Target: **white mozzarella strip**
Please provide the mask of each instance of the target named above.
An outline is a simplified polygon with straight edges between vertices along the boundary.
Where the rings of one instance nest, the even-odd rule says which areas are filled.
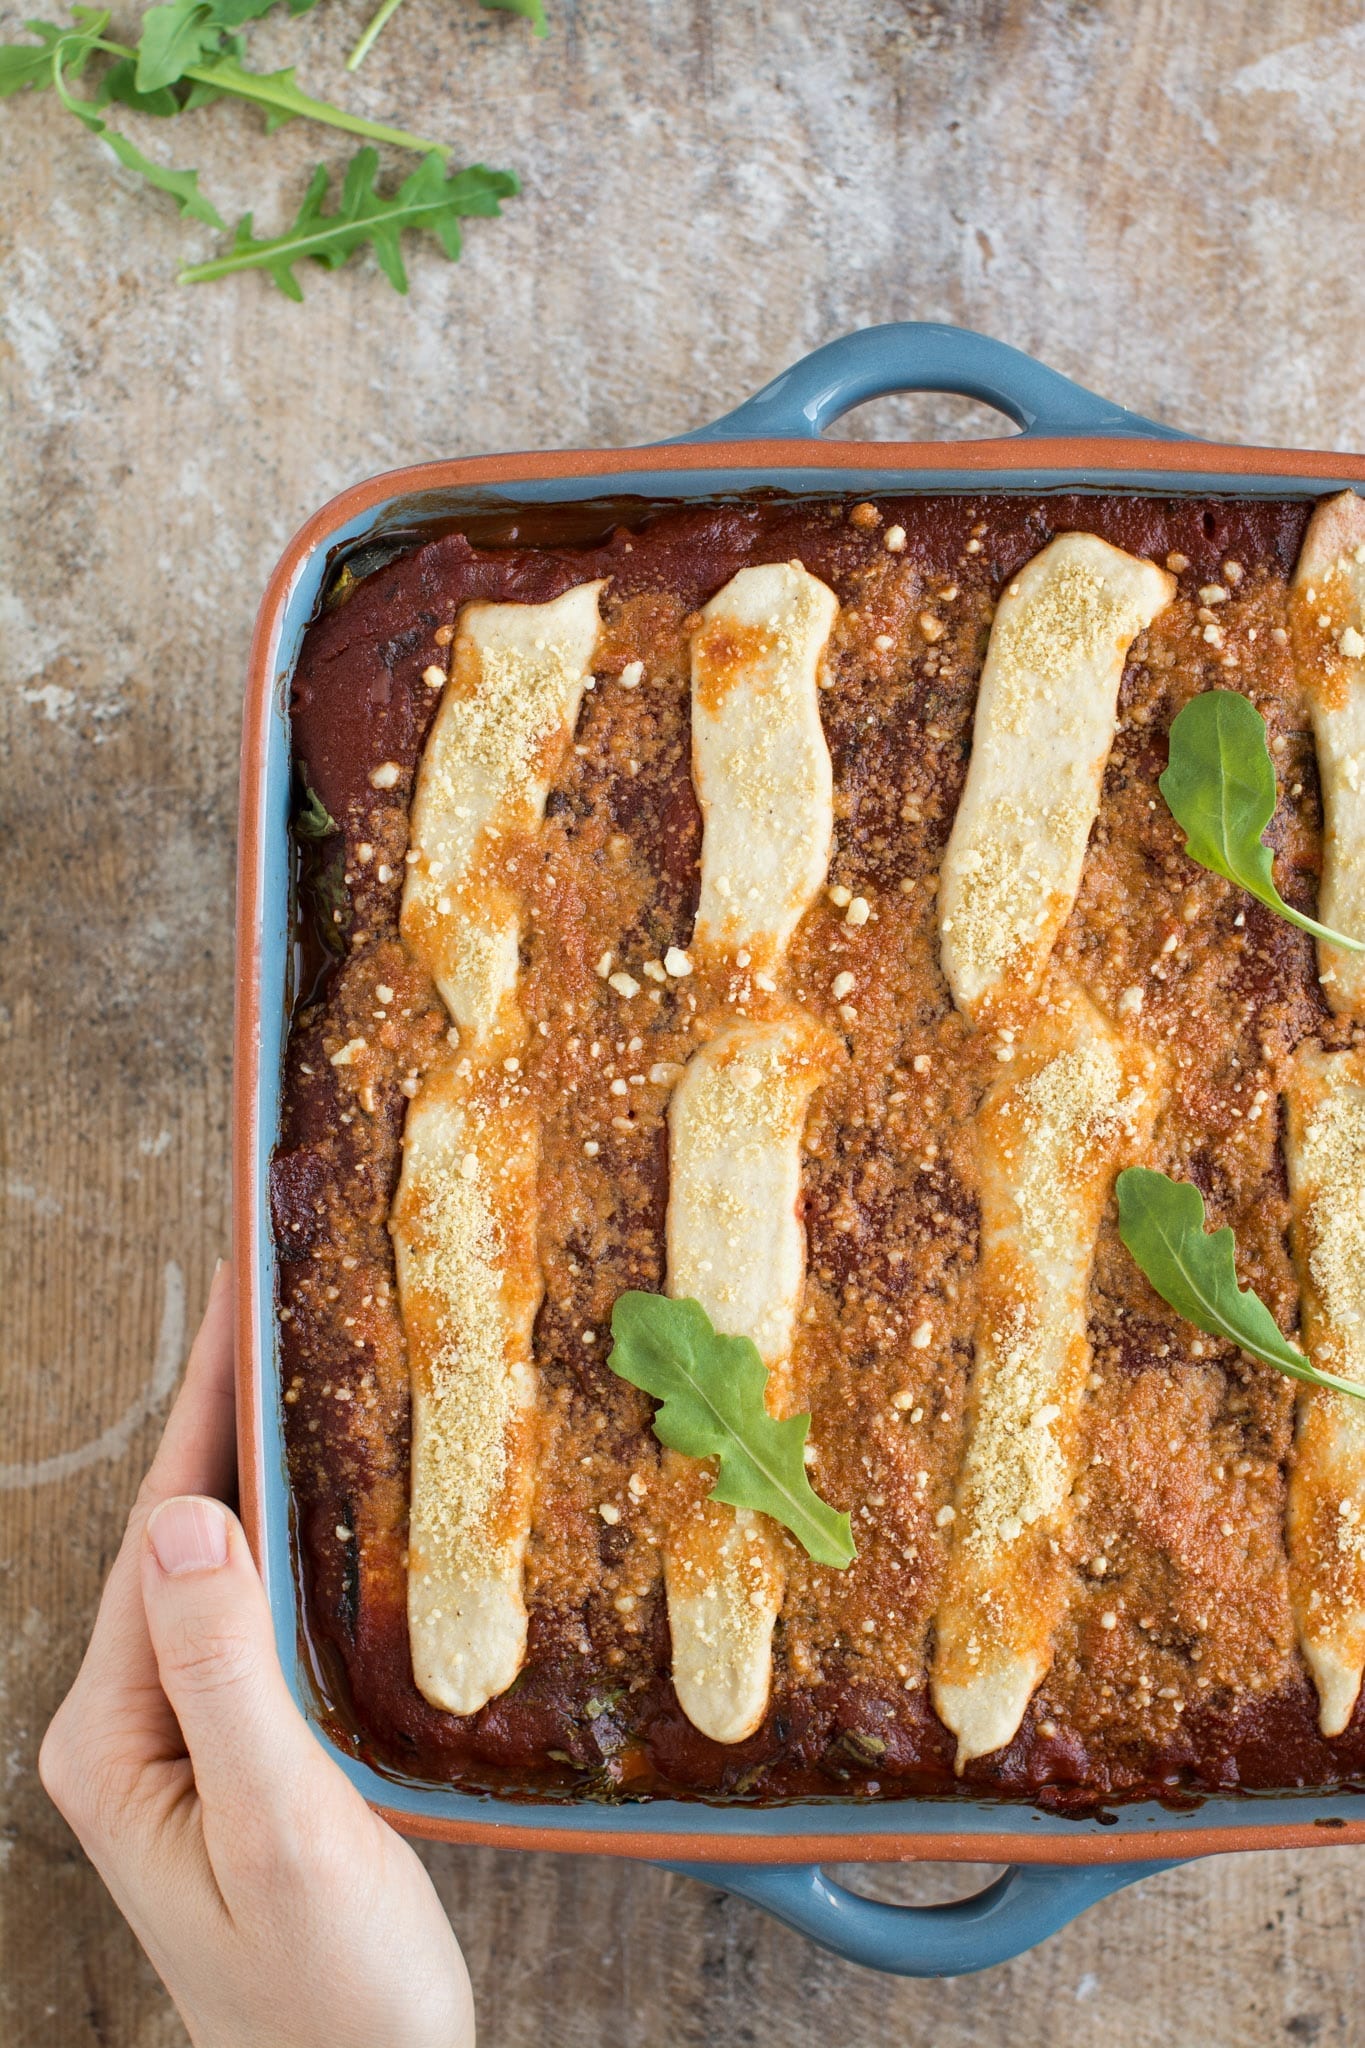
[[[1291,615],[1296,663],[1308,690],[1325,818],[1318,920],[1349,936],[1365,938],[1365,501],[1348,491],[1318,506],[1311,518],[1294,575]],[[1365,1018],[1365,956],[1321,943],[1318,949],[1320,979],[1333,1010]]]
[[[410,843],[418,858],[407,867],[401,913],[402,937],[431,974],[466,1043],[486,1038],[504,1022],[518,974],[519,909],[498,871],[500,839],[540,822],[553,770],[571,739],[598,634],[600,581],[575,587],[551,603],[536,605],[474,603],[464,608],[452,649],[451,672],[421,761],[411,815]]]
[[[796,562],[741,570],[706,606],[692,644],[693,773],[704,820],[699,908],[691,947],[700,964],[746,950],[754,967],[780,967],[789,940],[826,878],[833,836],[832,773],[819,713],[819,671],[838,608],[832,592]],[[669,1293],[699,1300],[720,1332],[751,1337],[769,1369],[768,1402],[778,1415],[804,1276],[804,1235],[800,1217],[801,1139],[809,1098],[824,1072],[826,1040],[809,1019],[789,1009],[770,1022],[728,1020],[692,1060],[670,1103],[670,1190],[667,1225]],[[675,1691],[686,1715],[701,1732],[722,1743],[744,1740],[762,1721],[770,1688],[771,1639],[785,1584],[778,1535],[767,1519],[702,1499],[664,1542]],[[675,1482],[689,1470],[689,1461],[669,1456]]]
[[[535,1236],[538,1136],[534,1120],[497,1074],[465,1058],[431,1074],[406,1116],[402,1173],[390,1221],[413,1394],[408,1585],[409,1630],[416,1685],[432,1704],[451,1713],[472,1714],[511,1684],[524,1659],[527,1623],[522,1581],[532,1502],[536,1400],[531,1341],[542,1285]]]
[[[779,1372],[789,1353],[804,1277],[804,1232],[799,1213],[801,1178],[800,1148],[809,1098],[826,1070],[824,1035],[798,1012],[775,1022],[736,1022],[725,1028],[692,1058],[674,1092],[669,1109],[670,1194],[667,1218],[668,1287],[672,1296],[699,1300],[718,1331],[751,1337],[771,1374]]]
[[[739,571],[705,607],[692,646],[692,732],[694,778],[704,819],[700,898],[693,946],[703,952],[730,953],[746,948],[760,966],[780,955],[826,877],[833,834],[832,772],[819,712],[818,672],[838,609],[833,593],[798,563],[761,565]]]
[[[804,1279],[805,1242],[800,1213],[801,1143],[809,1100],[825,1071],[827,1052],[823,1034],[798,1012],[772,1023],[734,1022],[696,1053],[672,1097],[669,1114],[668,1292],[700,1302],[718,1331],[752,1339],[770,1373],[766,1399],[772,1413],[784,1413],[784,1381]],[[761,1723],[769,1693],[772,1631],[781,1605],[784,1577],[776,1532],[762,1516],[703,1501],[665,1545],[665,1573],[676,1693],[686,1715],[701,1732],[722,1743],[743,1740]]]
[[[416,1683],[432,1705],[471,1714],[511,1684],[524,1659],[527,1624],[522,1582],[534,1487],[536,1382],[532,1362],[532,1325],[543,1290],[536,1241],[538,1133],[520,1094],[508,1085],[501,1057],[526,1037],[516,994],[521,907],[502,875],[501,841],[539,824],[554,767],[570,742],[597,638],[599,582],[540,606],[476,604],[464,608],[453,645],[450,676],[420,764],[410,822],[410,852],[401,913],[403,940],[431,973],[467,1050],[430,1073],[405,1122],[402,1172],[391,1218],[412,1392],[408,1621]]]
[[[1078,1412],[1092,1360],[1087,1339],[1087,1301],[1096,1232],[1118,1168],[1149,1132],[1155,1107],[1154,1069],[1146,1053],[1120,1040],[1078,989],[1037,1011],[1007,1079],[1001,1079],[984,1102],[977,1127],[981,1214],[980,1305],[969,1405],[968,1444],[958,1488],[946,1576],[936,1622],[933,1697],[937,1712],[958,1741],[958,1767],[1012,1741],[1034,1690],[1051,1663],[1053,1633],[1066,1593],[1055,1544],[1067,1517],[1077,1463]]]
[[[1086,533],[1057,537],[1017,575],[997,606],[979,691],[968,774],[942,865],[939,904],[942,965],[957,1005],[975,1018],[1000,998],[1033,993],[1075,899],[1113,737],[1119,686],[1131,642],[1171,600],[1176,584],[1169,574]]]
[[[1294,1251],[1301,1286],[1304,1342],[1314,1364],[1339,1376],[1365,1382],[1365,1051],[1326,1053],[1311,1045],[1298,1052],[1289,1082],[1286,1144]],[[1331,1391],[1302,1385],[1298,1389],[1296,1440],[1290,1477],[1287,1526],[1291,1595],[1299,1644],[1318,1692],[1321,1732],[1339,1736],[1351,1721],[1365,1666],[1365,1403]]]

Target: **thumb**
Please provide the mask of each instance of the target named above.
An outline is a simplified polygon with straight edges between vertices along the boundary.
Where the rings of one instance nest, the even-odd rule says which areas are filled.
[[[213,1834],[213,1817],[244,1811],[287,1813],[295,1809],[306,1782],[323,1758],[293,1700],[280,1667],[267,1600],[239,1522],[219,1501],[204,1496],[175,1496],[159,1504],[147,1521],[142,1568],[143,1602],[161,1685],[179,1723],[204,1811],[206,1835]]]

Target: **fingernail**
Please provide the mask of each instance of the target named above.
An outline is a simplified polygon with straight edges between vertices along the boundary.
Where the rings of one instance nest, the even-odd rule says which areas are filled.
[[[166,1575],[175,1576],[221,1568],[228,1559],[228,1527],[226,1514],[219,1502],[203,1497],[177,1497],[159,1504],[148,1520],[147,1533],[158,1562]]]

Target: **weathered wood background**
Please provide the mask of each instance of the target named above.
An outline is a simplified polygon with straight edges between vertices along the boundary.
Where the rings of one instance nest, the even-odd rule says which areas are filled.
[[[341,69],[369,0],[329,0],[306,18],[267,23],[252,40],[261,69],[297,60],[306,85],[520,171],[526,192],[501,222],[472,222],[458,267],[414,246],[410,298],[393,296],[368,260],[307,282],[301,307],[255,276],[191,291],[175,284],[177,258],[208,253],[213,237],[134,185],[50,99],[9,101],[0,120],[0,369],[5,394],[0,649],[5,676],[2,1019],[6,1218],[0,1450],[4,1830],[0,2037],[19,2048],[167,2048],[184,2037],[151,1971],[34,1779],[36,1743],[72,1671],[218,1251],[226,1245],[233,838],[240,689],[253,607],[282,541],[307,513],[355,477],[432,454],[662,438],[719,413],[809,347],[859,323],[909,316],[967,322],[1021,345],[1134,408],[1219,437],[1345,448],[1365,443],[1359,128],[1365,108],[1365,21],[1343,0],[552,0],[548,42],[466,0],[409,0],[356,80]],[[440,1850],[430,1864],[470,1955],[487,2042],[498,2048],[1012,2044],[1012,2048],[1365,2042],[1365,1857],[1327,1849],[1187,1867],[1118,1896],[1031,1956],[979,1980],[898,1985],[831,1961],[749,1908],[663,1874],[605,1863]],[[249,207],[273,231],[293,214],[314,161],[345,159],[340,139],[297,123],[267,142],[254,115],[222,105],[147,143],[169,163],[195,162],[225,218]],[[936,399],[879,405],[853,431],[983,431],[986,414]],[[875,1880],[899,1897],[949,1896],[951,1874],[910,1870]]]

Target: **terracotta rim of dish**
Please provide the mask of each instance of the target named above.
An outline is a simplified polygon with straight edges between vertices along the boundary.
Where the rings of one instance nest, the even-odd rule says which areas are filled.
[[[921,443],[778,440],[686,443],[620,450],[572,450],[453,459],[406,467],[352,485],[315,513],[287,544],[263,595],[252,640],[243,722],[237,883],[232,1175],[240,1512],[254,1554],[261,1565],[264,1479],[259,1366],[255,1348],[259,1280],[254,1254],[264,1193],[255,1176],[263,886],[261,802],[278,643],[285,607],[301,566],[343,527],[385,501],[460,488],[585,478],[740,470],[776,478],[789,471],[977,472],[994,477],[1041,471],[1074,479],[1075,490],[1104,489],[1104,473],[1285,478],[1287,483],[1356,482],[1365,474],[1365,456],[1106,436],[1035,438],[1021,434],[997,440]],[[1360,1820],[1270,1821],[1159,1829],[1144,1834],[1029,1834],[1036,1808],[1020,1804],[1018,1828],[991,1834],[752,1833],[744,1830],[745,1809],[731,1809],[723,1830],[683,1835],[640,1826],[600,1831],[408,1814],[376,1802],[375,1810],[402,1834],[466,1844],[695,1863],[791,1864],[919,1860],[1074,1865],[1188,1859],[1233,1851],[1365,1843],[1365,1803]]]

